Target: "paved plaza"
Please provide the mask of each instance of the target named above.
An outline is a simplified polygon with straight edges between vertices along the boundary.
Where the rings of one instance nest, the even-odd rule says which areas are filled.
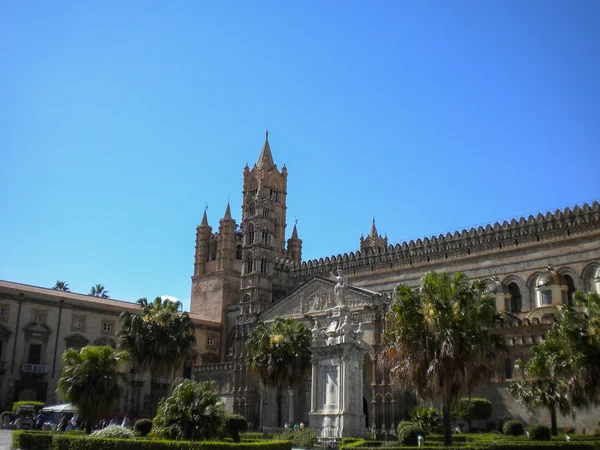
[[[6,450],[10,448],[12,430],[10,430],[0,429],[0,450]]]

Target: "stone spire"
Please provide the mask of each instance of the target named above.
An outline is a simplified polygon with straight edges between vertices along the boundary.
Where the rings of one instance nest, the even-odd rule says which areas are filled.
[[[230,203],[228,202],[225,213],[224,218],[225,219],[232,219],[230,208]]]
[[[369,235],[370,237],[374,237],[378,236],[378,235],[375,223],[375,218],[373,218],[371,230]]]
[[[295,222],[292,234],[292,239],[298,239],[297,226],[297,225]]]
[[[200,226],[204,226],[208,227],[209,226],[207,218],[207,214],[206,212],[207,208],[205,208],[202,220]]]
[[[267,172],[275,168],[275,166],[272,155],[268,139],[268,129],[266,132],[266,138],[260,155],[256,164],[258,168]]]

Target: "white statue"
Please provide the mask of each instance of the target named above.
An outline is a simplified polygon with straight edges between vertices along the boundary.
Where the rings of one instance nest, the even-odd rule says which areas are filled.
[[[336,286],[334,287],[334,291],[336,302],[338,306],[344,305],[345,301],[345,292],[347,288],[347,278],[341,269],[337,269],[337,274],[336,276],[332,270],[331,275],[336,281]]]

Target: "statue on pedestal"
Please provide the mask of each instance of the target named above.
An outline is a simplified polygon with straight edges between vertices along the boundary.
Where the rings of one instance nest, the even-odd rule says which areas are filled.
[[[337,283],[334,289],[335,298],[337,306],[341,306],[345,305],[345,295],[347,288],[347,278],[341,269],[337,269],[337,276],[332,270],[331,277],[335,279]]]

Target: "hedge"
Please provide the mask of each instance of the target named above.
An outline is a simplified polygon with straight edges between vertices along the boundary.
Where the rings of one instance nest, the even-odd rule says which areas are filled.
[[[40,401],[17,401],[12,404],[12,413],[16,412],[17,408],[22,405],[29,405],[34,406],[36,412],[45,406],[45,403]]]
[[[289,441],[281,441],[243,442],[238,444],[229,442],[197,441],[199,442],[134,439],[108,439],[61,435],[55,434],[52,443],[52,450],[121,450],[125,449],[130,450],[257,450],[261,449],[274,450],[291,450],[293,444]]]
[[[25,450],[47,450],[51,448],[54,434],[49,432],[22,430],[15,430],[12,434],[12,443],[11,448]]]
[[[446,447],[434,446],[425,446],[418,448],[421,450],[438,450],[442,449],[447,450],[510,450],[516,449],[521,450],[546,450],[551,449],[576,450],[596,450],[600,449],[600,444],[582,443],[563,443],[549,442],[545,443],[539,442],[531,443],[515,444],[508,441],[507,442],[489,443],[491,444],[455,445]],[[386,445],[384,450],[404,450],[408,447]],[[372,447],[355,447],[354,450],[372,450]]]

